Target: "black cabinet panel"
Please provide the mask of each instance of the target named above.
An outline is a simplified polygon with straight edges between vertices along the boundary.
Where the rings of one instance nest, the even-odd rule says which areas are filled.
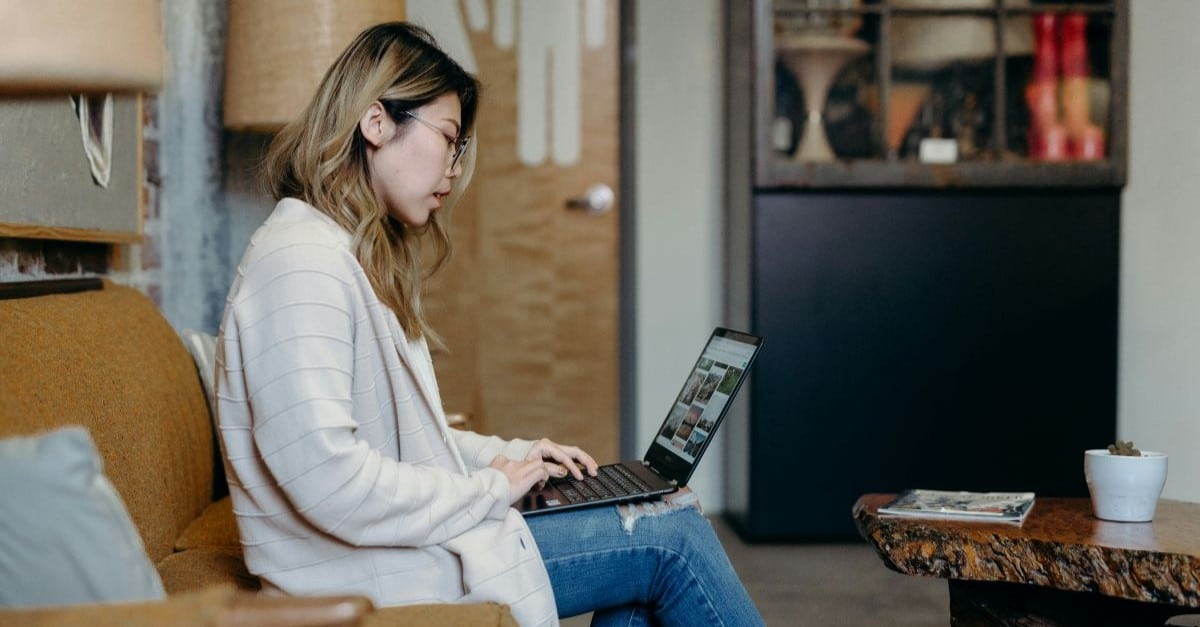
[[[1107,445],[1115,436],[1119,229],[1119,191],[1071,193],[995,191],[758,194],[754,202],[751,303],[752,330],[768,338],[753,375],[748,455],[730,456],[731,463],[748,463],[748,498],[730,515],[749,539],[768,539],[854,536],[850,508],[859,494],[917,488],[1034,491],[1041,495],[1084,495],[1083,450]]]

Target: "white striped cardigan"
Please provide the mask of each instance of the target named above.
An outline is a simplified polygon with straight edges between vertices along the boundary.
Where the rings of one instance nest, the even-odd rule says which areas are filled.
[[[485,467],[498,454],[524,459],[533,443],[448,429],[433,376],[420,376],[422,367],[433,373],[425,342],[409,344],[394,314],[379,301],[353,254],[350,234],[312,207],[296,199],[284,199],[254,235],[239,268],[223,314],[217,360],[218,421],[232,499],[249,570],[261,578],[267,590],[299,595],[352,593],[369,596],[377,605],[488,600],[508,604],[521,625],[557,625],[554,599],[542,559],[523,517],[509,507],[508,481],[500,471]]]

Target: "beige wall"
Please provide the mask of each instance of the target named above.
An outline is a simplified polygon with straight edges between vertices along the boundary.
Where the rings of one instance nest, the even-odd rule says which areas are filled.
[[[722,6],[719,0],[639,0],[636,10],[636,82],[635,86],[636,146],[636,318],[637,348],[636,449],[641,455],[665,416],[709,333],[721,320],[723,310],[722,281],[723,241],[720,230],[722,219]],[[724,499],[722,482],[724,433],[719,431],[691,483],[709,513],[722,510]]]
[[[1142,448],[1166,452],[1170,458],[1165,496],[1200,502],[1200,380],[1200,123],[1196,107],[1200,99],[1200,80],[1189,64],[1200,55],[1200,43],[1194,37],[1194,27],[1200,23],[1200,3],[1193,0],[1132,1],[1129,180],[1123,196],[1118,432],[1120,437],[1133,440]]]

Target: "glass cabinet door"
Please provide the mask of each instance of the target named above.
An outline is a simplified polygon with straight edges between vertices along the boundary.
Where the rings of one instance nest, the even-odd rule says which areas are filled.
[[[759,96],[768,101],[758,108],[756,141],[760,183],[779,185],[937,185],[941,184],[1042,185],[1083,176],[1092,183],[1120,185],[1124,175],[1124,89],[1127,58],[1127,11],[1123,0],[1059,3],[1030,0],[763,0],[763,13],[755,21],[769,45],[758,57]]]

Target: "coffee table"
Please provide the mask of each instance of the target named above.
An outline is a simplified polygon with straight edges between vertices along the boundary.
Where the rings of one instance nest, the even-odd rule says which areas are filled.
[[[1039,498],[1022,526],[1003,524],[878,516],[878,508],[893,499],[893,494],[862,495],[852,510],[859,533],[873,546],[887,567],[904,574],[947,578],[949,587],[951,626],[1009,625],[1025,627],[1080,626],[1162,626],[1169,617],[1200,613],[1200,504],[1161,499],[1153,523],[1117,523],[1095,519],[1087,498]]]

